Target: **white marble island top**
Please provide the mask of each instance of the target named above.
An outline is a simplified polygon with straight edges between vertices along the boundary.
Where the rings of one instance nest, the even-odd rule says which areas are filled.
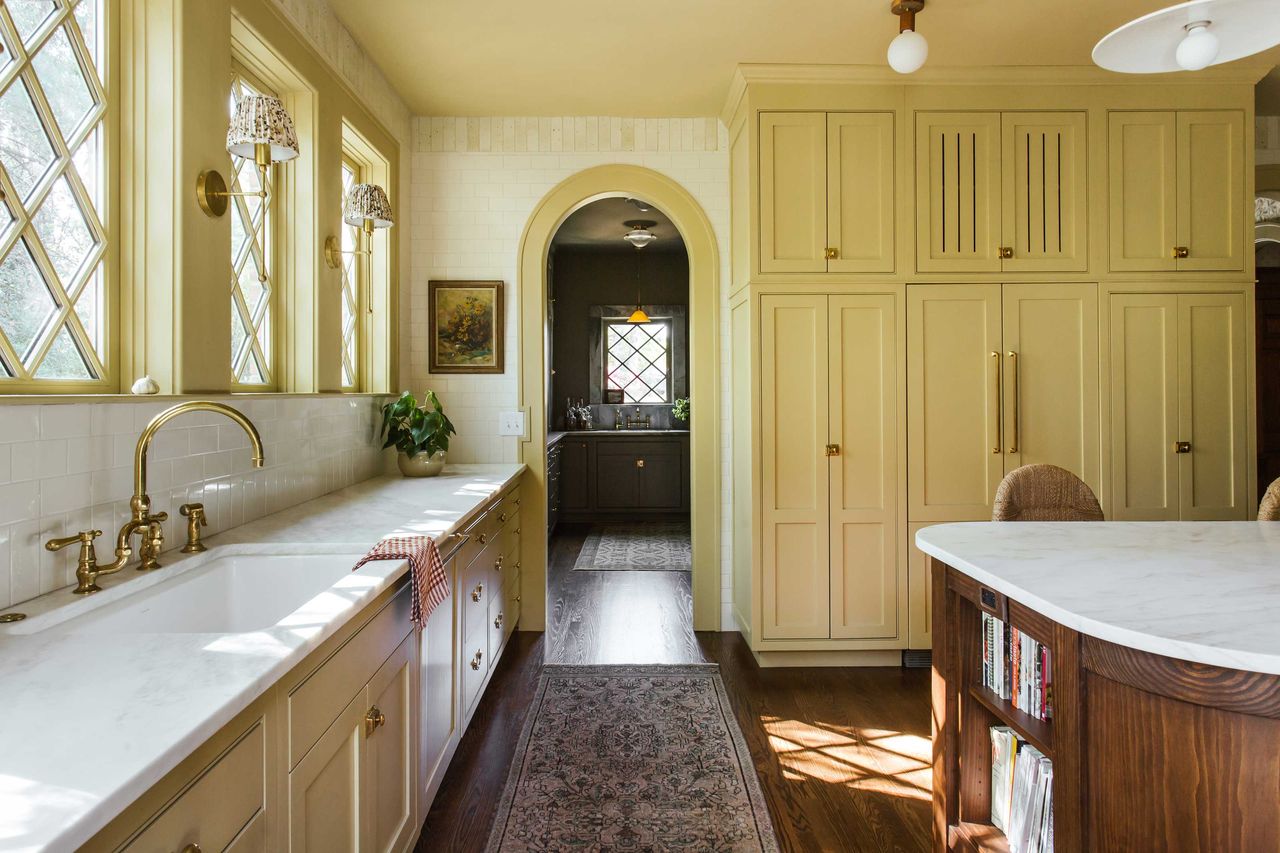
[[[1280,522],[1242,522],[999,522],[943,524],[919,530],[915,541],[923,551],[989,587],[1067,627],[1102,640],[1148,652],[1226,668],[1280,675]]]
[[[327,595],[323,619],[313,619],[302,629],[277,628],[241,634],[134,634],[86,635],[59,630],[59,625],[99,599],[109,602],[198,567],[218,555],[300,553],[361,555],[386,535],[414,533],[442,537],[453,532],[524,470],[523,464],[452,465],[437,479],[376,478],[257,520],[207,540],[208,553],[186,557],[174,551],[162,555],[162,569],[143,576],[129,569],[102,581],[104,592],[81,599],[64,589],[14,608],[31,616],[0,635],[0,682],[6,695],[0,706],[0,851],[71,850],[85,842],[404,574],[405,562],[371,562],[359,571],[361,583],[342,596]]]

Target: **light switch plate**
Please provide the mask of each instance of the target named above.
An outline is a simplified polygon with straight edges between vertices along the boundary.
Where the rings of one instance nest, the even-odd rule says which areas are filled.
[[[498,435],[522,437],[526,435],[526,417],[524,411],[499,412]]]

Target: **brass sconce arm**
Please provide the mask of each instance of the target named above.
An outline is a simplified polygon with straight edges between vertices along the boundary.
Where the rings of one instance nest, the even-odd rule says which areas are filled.
[[[324,247],[325,259],[328,266],[333,269],[341,268],[341,255],[372,256],[372,239],[375,227],[372,221],[366,219],[359,230],[364,236],[364,248],[352,250],[342,250],[338,237],[331,235],[326,238]]]

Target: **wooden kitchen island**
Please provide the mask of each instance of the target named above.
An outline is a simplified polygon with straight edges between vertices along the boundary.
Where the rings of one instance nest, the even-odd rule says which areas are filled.
[[[937,525],[918,532],[917,544],[931,559],[933,646],[933,833],[935,850],[1008,850],[1010,842],[991,822],[991,726],[1007,726],[1053,761],[1053,848],[1060,853],[1104,851],[1280,851],[1280,523],[1195,522],[1191,523],[982,523]],[[983,686],[983,612],[999,619],[1051,650],[1052,717],[1047,723],[1019,710]]]

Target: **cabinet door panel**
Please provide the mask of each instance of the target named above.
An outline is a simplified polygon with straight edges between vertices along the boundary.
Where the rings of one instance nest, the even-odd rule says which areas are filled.
[[[763,519],[763,638],[829,638],[829,535],[827,466],[826,461],[828,370],[826,296],[769,296],[762,297],[761,378],[762,515]]]
[[[1176,187],[1177,158],[1175,113],[1169,112],[1114,112],[1109,115],[1109,235],[1110,269],[1116,271],[1172,270],[1176,267],[1173,252],[1176,239],[1177,208]]]
[[[897,449],[898,419],[897,314],[893,295],[829,297],[829,441],[839,444],[840,454],[829,458],[831,554],[831,637],[836,638],[891,638],[898,635],[898,534]]]
[[[1177,297],[1163,294],[1143,295],[1112,295],[1110,309],[1111,445],[1111,501],[1107,514],[1111,520],[1178,520],[1178,472],[1173,449],[1178,418]]]
[[[366,850],[382,853],[404,849],[412,830],[412,792],[413,764],[411,757],[413,706],[411,686],[412,635],[388,659],[370,681],[368,689],[370,704],[382,712],[386,721],[367,735],[365,760],[368,764],[366,777],[368,784],[363,797],[368,810]]]
[[[912,522],[907,527],[908,537],[907,541],[909,602],[908,615],[908,647],[912,649],[930,649],[932,644],[932,589],[930,565],[928,556],[915,545],[915,536],[918,531],[930,525]]]
[[[829,272],[891,272],[894,267],[894,115],[887,113],[832,113],[827,115],[827,245],[838,250],[837,258],[829,260],[826,267]]]
[[[684,477],[684,467],[679,441],[657,443],[640,457],[645,466],[639,470],[639,507],[647,509],[679,511],[682,505],[682,485]]]
[[[1244,134],[1243,115],[1237,111],[1184,111],[1177,114],[1178,179],[1177,184],[1177,245],[1188,247],[1188,257],[1177,261],[1178,270],[1243,270],[1244,234]]]
[[[1005,285],[1003,299],[1006,473],[1021,465],[1047,463],[1073,471],[1097,493],[1101,492],[1097,287],[1092,284],[1064,285]]]
[[[459,737],[458,665],[459,657],[455,644],[455,609],[457,598],[451,591],[449,597],[433,611],[422,632],[420,657],[421,719],[419,785],[422,807],[426,809],[447,768],[447,761]],[[446,564],[446,573],[451,581],[451,589],[460,583],[459,570],[455,559]]]
[[[1013,257],[1002,262],[1003,271],[1084,271],[1087,267],[1087,193],[1086,118],[1085,113],[1004,113],[1002,119],[1003,200],[1001,207],[1003,220],[1003,240],[1013,251]]]
[[[601,445],[595,450],[597,479],[596,486],[596,507],[603,509],[625,509],[640,506],[642,470],[636,464],[640,457],[632,452],[615,450]]]
[[[363,688],[289,775],[289,849],[294,853],[347,853],[362,848],[364,841],[361,788],[362,784],[364,741],[363,727],[366,710],[366,693]]]
[[[761,112],[760,120],[760,272],[821,272],[826,270],[825,249],[827,201],[826,115],[820,112]]]
[[[995,490],[1003,474],[1002,444],[999,433],[1001,407],[998,377],[1002,367],[1000,285],[913,285],[908,287],[908,496],[911,521],[946,521],[989,520]]]
[[[1247,503],[1247,456],[1245,432],[1245,310],[1243,294],[1198,294],[1179,296],[1179,427],[1177,441],[1191,441],[1191,453],[1178,454],[1181,520],[1244,520],[1250,515]]]
[[[1001,119],[999,113],[920,113],[917,117],[917,268],[923,272],[965,271],[970,272],[996,271],[1001,268],[997,252],[1000,226],[1000,145]]]
[[[560,497],[560,508],[564,511],[581,511],[589,508],[589,449],[586,440],[567,438],[562,440],[560,462],[561,466],[560,479],[557,483]]]

